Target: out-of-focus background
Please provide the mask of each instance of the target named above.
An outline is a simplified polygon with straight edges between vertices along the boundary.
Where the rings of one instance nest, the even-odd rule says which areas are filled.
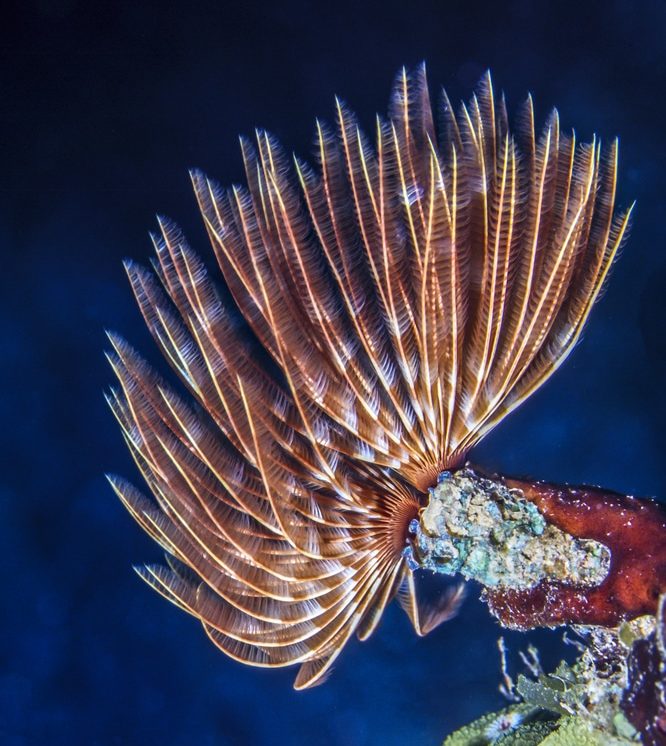
[[[301,156],[311,152],[315,117],[332,118],[334,94],[344,97],[370,129],[375,111],[384,112],[393,77],[400,66],[426,60],[433,94],[442,83],[453,100],[466,99],[488,66],[514,112],[528,91],[534,93],[539,120],[557,104],[564,128],[575,127],[579,137],[621,137],[619,204],[638,201],[631,237],[578,348],[557,375],[476,449],[472,460],[486,469],[559,481],[600,484],[626,493],[666,496],[666,335],[665,127],[666,3],[629,0],[597,2],[457,2],[409,0],[314,2],[114,3],[26,0],[13,9],[4,5],[0,30],[0,459],[0,575],[0,744],[166,744],[171,746],[308,744],[351,746],[438,743],[450,730],[502,702],[496,641],[501,632],[472,591],[458,618],[418,640],[400,609],[392,607],[369,642],[349,644],[325,685],[299,694],[290,688],[296,670],[266,671],[234,664],[209,644],[199,626],[140,583],[130,565],[161,557],[112,494],[102,475],[107,470],[138,479],[101,392],[113,379],[103,357],[106,327],[120,332],[166,372],[140,320],[120,263],[125,256],[147,261],[156,212],[175,218],[212,267],[212,260],[186,171],[198,166],[223,183],[243,181],[237,136],[263,125]],[[520,666],[516,652],[532,641],[541,646],[546,666],[566,652],[559,632],[507,636],[514,671]]]

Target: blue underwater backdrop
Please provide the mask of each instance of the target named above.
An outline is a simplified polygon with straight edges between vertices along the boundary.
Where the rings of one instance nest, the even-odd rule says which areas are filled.
[[[312,744],[331,746],[438,744],[450,730],[503,703],[496,641],[501,632],[472,588],[459,616],[424,639],[417,639],[404,613],[394,604],[369,642],[348,644],[328,682],[312,691],[292,691],[295,669],[263,671],[234,663],[210,645],[198,624],[140,583],[131,564],[160,559],[160,552],[126,513],[103,478],[106,470],[139,480],[101,391],[113,380],[103,356],[105,327],[118,331],[167,373],[139,315],[120,261],[127,256],[147,262],[155,212],[175,218],[210,265],[213,260],[190,186],[187,168],[197,166],[225,184],[244,180],[237,137],[261,124],[304,157],[310,153],[316,116],[332,119],[334,94],[342,95],[370,130],[376,110],[384,113],[393,76],[401,65],[427,61],[432,92],[442,83],[454,101],[467,97],[488,66],[514,113],[528,90],[534,94],[540,120],[557,104],[564,128],[575,127],[579,136],[620,137],[619,205],[638,202],[629,241],[578,348],[551,380],[472,452],[472,461],[487,470],[572,483],[591,483],[631,494],[666,496],[666,152],[666,4],[660,1],[499,2],[315,2],[122,3],[30,0],[4,9],[0,35],[0,355],[0,533],[2,585],[0,600],[0,744],[99,744],[231,745]],[[541,648],[546,667],[570,652],[557,631],[506,635],[515,671],[519,652],[530,640]]]

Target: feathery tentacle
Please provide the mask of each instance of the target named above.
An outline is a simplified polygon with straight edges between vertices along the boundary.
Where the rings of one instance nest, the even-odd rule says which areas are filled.
[[[122,480],[112,479],[114,489],[136,520],[166,550],[168,565],[138,568],[142,578],[173,603],[199,619],[213,642],[234,659],[260,666],[302,665],[295,684],[299,689],[320,682],[352,633],[364,640],[375,628],[387,603],[397,595],[420,635],[454,614],[462,595],[458,587],[429,610],[417,600],[413,574],[402,554],[410,524],[439,472],[459,466],[475,443],[549,377],[575,345],[625,234],[630,214],[614,212],[618,145],[581,144],[561,131],[556,111],[537,137],[531,98],[524,107],[518,139],[510,131],[503,97],[497,100],[487,73],[474,97],[455,114],[446,95],[434,117],[423,67],[397,77],[387,120],[377,119],[374,145],[365,137],[349,108],[337,100],[335,129],[317,122],[317,166],[289,160],[271,135],[258,130],[255,145],[241,141],[248,186],[223,190],[198,171],[191,173],[194,189],[223,277],[244,319],[273,362],[272,368],[256,358],[250,341],[215,290],[203,264],[173,224],[160,219],[153,272],[128,262],[125,269],[150,332],[198,406],[187,404],[121,339],[112,335],[109,358],[120,384],[108,399],[132,454],[155,500],[149,500]]]

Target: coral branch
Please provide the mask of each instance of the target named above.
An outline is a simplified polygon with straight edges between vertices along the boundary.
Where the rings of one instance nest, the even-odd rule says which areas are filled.
[[[571,487],[499,477],[486,478],[468,467],[451,475],[447,474],[431,492],[429,504],[421,513],[410,551],[419,566],[450,574],[458,572],[483,584],[490,610],[505,627],[520,629],[568,624],[615,626],[623,620],[656,613],[660,594],[666,592],[666,509],[654,501],[626,496],[591,487]]]

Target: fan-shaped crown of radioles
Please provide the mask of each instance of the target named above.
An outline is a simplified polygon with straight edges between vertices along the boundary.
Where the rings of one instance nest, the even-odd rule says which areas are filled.
[[[128,262],[127,271],[147,325],[197,405],[179,396],[124,342],[113,335],[110,359],[121,386],[108,398],[155,501],[146,498],[125,482],[112,478],[116,491],[138,522],[169,554],[169,567],[149,566],[138,569],[144,579],[175,604],[200,619],[212,641],[236,660],[264,667],[301,663],[295,686],[303,688],[320,680],[351,635],[370,636],[387,602],[397,594],[420,634],[454,613],[461,592],[457,589],[428,611],[417,604],[412,573],[402,555],[409,523],[440,471],[459,466],[472,446],[553,372],[575,344],[625,232],[629,213],[614,216],[617,145],[603,151],[597,139],[585,145],[562,131],[555,111],[537,138],[531,98],[522,109],[516,137],[509,130],[504,100],[496,100],[488,74],[469,104],[454,114],[446,95],[433,115],[423,69],[398,75],[388,119],[377,119],[373,141],[362,133],[353,114],[338,101],[335,128],[317,125],[317,165],[290,161],[270,135],[258,131],[255,145],[242,141],[248,186],[223,190],[197,171],[191,178],[224,279],[255,340],[220,299],[204,267],[174,225],[161,220],[153,272]],[[257,339],[273,361],[269,366],[252,351]]]

